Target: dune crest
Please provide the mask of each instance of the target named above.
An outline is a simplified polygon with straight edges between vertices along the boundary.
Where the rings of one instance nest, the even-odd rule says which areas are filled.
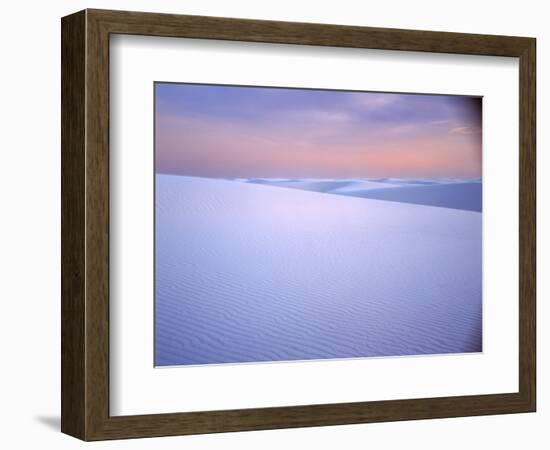
[[[435,206],[482,212],[482,184],[480,179],[467,180],[455,179],[398,179],[394,178],[372,179],[329,180],[299,179],[292,180],[256,178],[256,179],[243,180],[250,183],[260,184],[326,193],[407,203]]]

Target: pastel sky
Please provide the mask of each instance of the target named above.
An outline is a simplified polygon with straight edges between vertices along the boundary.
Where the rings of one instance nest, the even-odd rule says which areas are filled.
[[[325,178],[370,177],[481,177],[482,127],[482,99],[478,97],[379,93],[343,91],[165,83],[156,83],[156,117],[155,152],[157,172],[208,177],[240,178],[257,177],[300,177]]]

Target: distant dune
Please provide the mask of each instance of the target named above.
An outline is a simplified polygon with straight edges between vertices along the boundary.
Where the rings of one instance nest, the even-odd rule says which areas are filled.
[[[482,212],[482,183],[478,180],[425,179],[405,179],[383,178],[381,179],[359,180],[286,180],[264,179],[251,179],[246,181],[250,183],[254,183],[334,194],[417,204]]]
[[[166,175],[156,175],[156,254],[155,365],[174,365],[430,354],[481,351],[481,214],[477,212],[314,192],[245,182]]]
[[[425,185],[408,185],[400,187],[397,189],[393,188],[362,190],[349,191],[346,195],[375,199],[443,207],[481,212],[482,208],[482,184],[478,182],[467,182],[465,183],[433,184]]]

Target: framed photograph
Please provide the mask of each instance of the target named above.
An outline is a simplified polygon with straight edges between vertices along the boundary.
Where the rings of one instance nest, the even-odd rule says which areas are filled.
[[[97,10],[87,10],[62,18],[62,431],[83,441],[527,412],[536,408],[535,258],[536,224],[535,38],[530,38]]]

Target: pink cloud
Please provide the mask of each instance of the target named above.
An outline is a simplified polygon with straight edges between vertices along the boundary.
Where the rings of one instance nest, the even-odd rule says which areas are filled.
[[[223,176],[229,172],[242,177],[301,177],[412,176],[481,176],[481,139],[473,136],[457,138],[463,134],[474,134],[456,131],[451,133],[442,130],[436,134],[433,129],[404,129],[399,133],[391,133],[389,128],[366,129],[358,131],[357,127],[349,127],[343,116],[335,120],[304,122],[297,121],[296,126],[276,127],[270,129],[222,120],[204,119],[193,117],[163,117],[157,121],[156,144],[157,171],[202,176]]]
[[[461,127],[455,127],[450,129],[449,132],[455,134],[480,134],[482,131],[481,127],[473,126],[463,126]]]

